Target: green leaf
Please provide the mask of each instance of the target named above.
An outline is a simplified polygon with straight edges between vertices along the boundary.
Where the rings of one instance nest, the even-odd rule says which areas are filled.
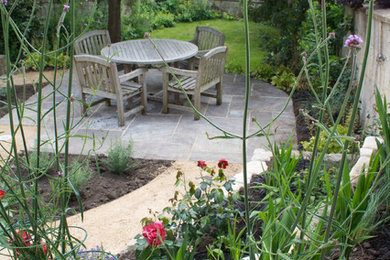
[[[208,183],[206,182],[201,182],[200,184],[200,188],[204,191],[207,189]]]
[[[195,198],[200,199],[202,191],[201,193],[201,191],[198,187],[195,191],[195,195],[194,193]]]

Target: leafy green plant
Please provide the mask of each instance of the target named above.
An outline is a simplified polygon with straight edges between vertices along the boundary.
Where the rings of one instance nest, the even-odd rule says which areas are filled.
[[[84,161],[78,162],[80,161],[75,161],[71,166],[71,168],[69,174],[69,178],[71,182],[77,190],[86,185],[93,176],[93,172],[89,165],[88,161]]]
[[[52,154],[48,152],[40,152],[38,157],[38,153],[36,149],[34,149],[29,155],[27,160],[27,156],[23,157],[24,163],[24,167],[26,170],[33,169],[38,165],[37,162],[39,159],[39,167],[38,171],[41,173],[46,173],[48,169],[52,166],[54,162]]]
[[[324,148],[329,137],[329,133],[333,130],[333,126],[332,128],[330,128],[328,132],[324,131],[321,132],[317,148],[319,152],[323,151]],[[334,139],[329,145],[327,151],[327,153],[341,153],[343,150],[343,146],[338,141]],[[306,141],[302,142],[302,143],[304,150],[308,151],[312,151],[314,147],[315,140],[315,136],[311,137],[309,141]],[[337,126],[337,131],[338,135],[343,136],[347,136],[347,134],[348,128],[344,126],[340,125]]]
[[[234,201],[238,199],[238,195],[232,192],[233,180],[227,180],[221,168],[217,174],[214,170],[204,166],[201,175],[200,187],[196,187],[193,182],[186,183],[183,172],[178,172],[177,177],[176,185],[183,185],[185,189],[185,193],[182,198],[179,198],[179,194],[175,193],[171,207],[164,208],[164,212],[172,216],[172,221],[179,230],[188,230],[189,240],[196,239],[195,242],[201,242],[204,237],[211,237],[215,238],[222,233],[227,231],[227,226],[230,219],[234,218],[236,211],[233,206]]]
[[[296,78],[294,74],[290,72],[284,71],[280,73],[282,74],[273,76],[272,79],[271,84],[275,85],[278,88],[287,92],[287,93],[291,92],[292,89],[294,85]]]
[[[57,60],[57,66],[60,68],[65,68],[69,67],[70,63],[70,61],[69,56],[65,55],[64,53],[60,53],[60,54],[56,56],[55,53],[45,56],[44,60],[46,68],[47,67],[55,68],[56,62]],[[29,53],[23,63],[26,69],[37,70],[39,69],[39,62],[41,59],[41,54],[38,52],[31,52],[33,53]]]
[[[184,194],[180,195],[179,190],[175,192],[174,196],[171,200],[172,206],[164,208],[162,214],[157,217],[164,222],[164,227],[166,231],[165,241],[157,248],[148,246],[145,240],[139,235],[135,246],[139,256],[144,255],[163,258],[164,255],[172,259],[177,259],[170,256],[179,254],[180,250],[185,249],[184,245],[193,247],[191,251],[195,253],[197,245],[201,244],[205,239],[211,243],[225,243],[235,235],[234,231],[230,230],[230,222],[239,216],[239,211],[233,207],[240,195],[232,191],[233,180],[227,180],[223,170],[229,163],[225,160],[221,160],[219,164],[220,169],[216,172],[215,170],[208,167],[203,161],[199,161],[197,165],[201,168],[200,181],[199,187],[193,181],[187,182],[184,173],[179,171],[176,177],[176,186],[184,188]],[[142,220],[144,225],[153,222],[149,217]],[[227,233],[229,229],[231,233]],[[167,249],[171,251],[167,253]]]
[[[133,146],[131,142],[127,144],[128,145],[124,144],[119,140],[118,140],[113,143],[112,143],[109,152],[108,150],[107,158],[103,160],[103,165],[104,163],[109,170],[109,171],[116,174],[122,174],[127,170],[130,168],[137,166],[133,164],[129,165],[133,151]]]

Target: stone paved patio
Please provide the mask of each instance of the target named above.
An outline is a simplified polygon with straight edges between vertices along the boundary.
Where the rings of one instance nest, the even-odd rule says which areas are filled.
[[[232,162],[242,162],[240,140],[226,139],[208,139],[206,132],[213,137],[222,133],[209,125],[205,120],[193,121],[193,113],[171,110],[169,114],[161,114],[162,103],[157,101],[149,101],[148,114],[144,115],[139,114],[128,117],[123,127],[118,127],[115,103],[109,108],[103,103],[92,108],[85,119],[80,121],[81,105],[76,100],[73,104],[72,117],[73,115],[74,136],[83,135],[96,138],[96,146],[104,138],[103,144],[95,149],[99,153],[107,152],[112,142],[119,138],[122,142],[131,140],[134,145],[134,157],[141,158],[179,160],[183,161],[194,160],[201,160],[216,161],[223,157]],[[202,100],[202,111],[216,124],[231,132],[241,135],[244,106],[244,94],[245,80],[244,76],[225,73],[223,87],[223,105],[217,106],[214,99],[206,97]],[[261,125],[265,125],[282,110],[288,99],[287,94],[269,84],[256,80],[252,80],[249,110],[249,118],[255,117]],[[270,130],[270,141],[285,142],[292,136],[295,140],[295,118],[293,112],[292,102],[290,102],[281,117],[274,122]],[[93,140],[80,137],[71,137],[70,153],[87,152],[93,145]],[[156,70],[151,70],[147,77],[148,91],[152,92],[161,88],[161,74]],[[50,150],[50,143],[53,144],[53,116],[50,112],[44,119],[43,139],[52,140],[46,147]],[[57,123],[61,129],[65,118],[66,104],[62,95],[57,93],[56,98],[59,103],[57,111]],[[255,149],[266,146],[267,142],[266,137],[254,137],[247,142],[249,159]],[[50,96],[51,87],[46,87],[42,93],[49,96],[42,102],[42,107],[46,110],[52,107],[52,100]],[[35,125],[35,111],[26,110],[23,121],[27,125]],[[65,75],[59,91],[67,92],[68,79]],[[251,134],[259,128],[249,119],[248,129]],[[77,80],[73,77],[73,94],[78,97],[78,87]],[[36,96],[28,101],[32,109],[36,106]],[[8,124],[8,116],[0,118],[0,124]]]

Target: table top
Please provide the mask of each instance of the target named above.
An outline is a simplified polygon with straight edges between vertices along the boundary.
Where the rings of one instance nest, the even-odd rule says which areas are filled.
[[[116,63],[133,64],[143,65],[163,63],[162,59],[155,48],[155,45],[167,63],[169,63],[187,59],[196,55],[198,51],[198,47],[190,42],[166,39],[141,39],[139,40],[133,40],[115,43],[103,48],[101,52],[102,55],[109,58]]]

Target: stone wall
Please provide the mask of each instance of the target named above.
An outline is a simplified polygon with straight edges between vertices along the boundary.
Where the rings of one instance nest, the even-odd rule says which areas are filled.
[[[376,118],[375,105],[375,98],[374,94],[376,85],[383,96],[386,96],[387,100],[390,101],[390,9],[378,9],[374,11],[374,18],[372,28],[372,32],[371,41],[367,66],[362,92],[361,103],[361,123],[367,126],[373,123],[373,118]],[[355,32],[365,40],[368,15],[368,10],[364,8],[353,11]],[[364,45],[362,49],[359,53],[357,63],[360,68],[361,67],[364,53]]]
[[[223,11],[240,17],[242,16],[242,12],[239,0],[209,0],[209,3],[212,3],[214,7],[218,8],[218,9]]]

